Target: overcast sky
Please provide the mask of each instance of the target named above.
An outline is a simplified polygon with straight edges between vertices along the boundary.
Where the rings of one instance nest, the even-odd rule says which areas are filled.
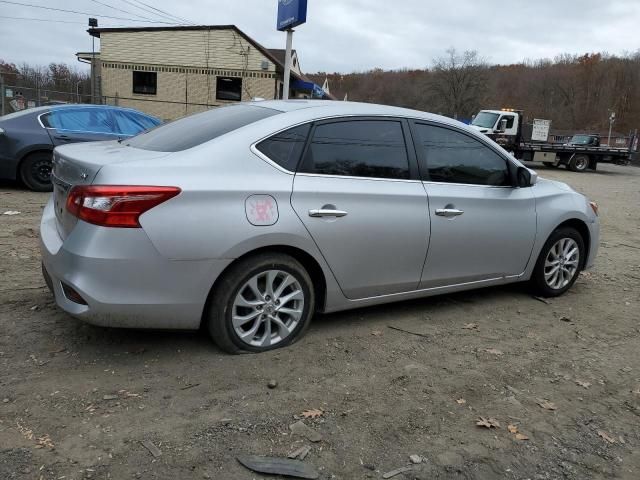
[[[388,69],[427,67],[449,47],[465,50],[476,50],[490,63],[511,63],[527,59],[552,58],[561,53],[607,52],[617,54],[640,49],[640,0],[448,0],[309,0],[308,23],[297,28],[293,47],[298,49],[302,68],[306,73],[363,71],[377,67]],[[0,2],[0,59],[18,64],[24,62],[43,64],[54,62],[76,63],[74,52],[91,50],[91,38],[86,32],[87,15],[49,11]],[[284,48],[285,35],[275,30],[277,0],[192,0],[180,2],[165,0],[141,0],[146,4],[199,24],[235,24],[267,48]],[[104,18],[99,15],[133,18],[132,13],[160,22],[168,19],[135,7],[141,3],[135,0],[16,0],[20,2],[91,13],[98,17],[101,26],[151,26],[155,24]],[[42,22],[2,18],[7,16],[48,19]]]

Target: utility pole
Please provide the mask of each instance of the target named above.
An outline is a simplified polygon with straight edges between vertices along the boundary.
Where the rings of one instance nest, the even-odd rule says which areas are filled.
[[[610,144],[612,130],[612,126],[615,121],[616,116],[615,112],[611,111],[609,119],[609,126],[608,141],[607,143],[608,147],[611,147],[611,142]]]
[[[284,79],[284,83],[283,100],[289,100],[290,79],[291,73],[292,53],[293,29],[288,29],[286,32],[286,47],[285,62]]]
[[[5,114],[5,95],[4,80],[2,75],[0,75],[0,97],[1,95],[0,104],[0,116]]]
[[[95,64],[95,36],[91,34],[92,38],[92,46],[91,69],[91,103],[94,104],[96,103],[95,98]],[[98,20],[95,18],[89,18],[88,24],[90,28],[97,28],[98,24]]]

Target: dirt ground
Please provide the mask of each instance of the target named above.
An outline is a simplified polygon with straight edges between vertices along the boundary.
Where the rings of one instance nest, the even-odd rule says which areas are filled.
[[[424,457],[424,461],[393,479],[640,479],[640,168],[602,165],[597,172],[580,174],[539,167],[540,175],[567,182],[599,203],[603,231],[596,268],[584,274],[566,295],[543,304],[519,284],[317,317],[305,338],[290,348],[259,355],[230,356],[217,351],[204,334],[111,330],[84,325],[56,308],[41,278],[37,236],[39,217],[48,195],[27,192],[12,184],[0,184],[0,479],[266,479],[247,470],[235,458],[243,454],[284,456],[304,444],[312,447],[304,462],[316,466],[322,479],[382,478],[383,473],[408,465],[411,453]],[[322,409],[323,415],[303,421],[323,438],[314,444],[288,429],[307,409]],[[479,416],[500,424],[496,429],[476,426]],[[156,457],[141,442],[151,442],[161,453]],[[1,215],[8,210],[20,211],[19,215]],[[269,380],[277,380],[277,388],[268,388]]]

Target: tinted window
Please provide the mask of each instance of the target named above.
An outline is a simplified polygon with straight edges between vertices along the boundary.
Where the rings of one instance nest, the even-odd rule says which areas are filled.
[[[156,151],[171,152],[181,151],[194,147],[249,124],[280,113],[276,110],[248,105],[235,105],[226,107],[221,107],[180,119],[143,133],[127,141],[127,145],[137,148]]]
[[[310,124],[305,124],[279,133],[259,143],[257,147],[261,152],[283,168],[290,171],[295,171],[306,141],[310,128]]]
[[[126,110],[114,110],[112,113],[115,119],[117,128],[117,132],[127,135],[135,135],[143,131],[153,128],[161,123],[158,119]]]
[[[424,150],[427,174],[422,176],[428,181],[499,186],[511,184],[506,160],[487,146],[470,136],[449,129],[421,124],[417,124],[416,129],[419,144]]]
[[[60,130],[64,130],[80,132],[111,133],[115,133],[115,127],[108,110],[104,108],[75,108],[71,109],[65,108],[66,109],[54,110],[46,117],[46,124],[51,127]]]
[[[157,92],[157,72],[137,71],[133,71],[133,93],[138,94],[148,94],[155,95]]]
[[[363,120],[361,121],[349,121],[318,125],[314,131],[313,138],[305,156],[304,171],[312,173],[364,177],[391,178],[404,179],[409,178],[409,168],[406,148],[401,123],[396,121],[380,120]]]

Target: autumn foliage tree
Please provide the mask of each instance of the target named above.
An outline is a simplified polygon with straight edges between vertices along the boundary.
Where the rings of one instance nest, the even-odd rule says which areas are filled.
[[[529,61],[508,65],[487,65],[476,52],[457,52],[452,49],[426,69],[385,71],[378,69],[367,72],[344,74],[343,73],[308,75],[321,84],[326,75],[329,79],[332,93],[341,100],[347,92],[349,100],[379,103],[401,106],[439,113],[467,120],[480,109],[508,107],[523,109],[528,120],[535,118],[551,119],[555,129],[596,131],[608,129],[610,112],[616,112],[615,130],[625,133],[640,127],[640,51],[617,56],[600,53],[580,55],[561,55],[553,59]]]

